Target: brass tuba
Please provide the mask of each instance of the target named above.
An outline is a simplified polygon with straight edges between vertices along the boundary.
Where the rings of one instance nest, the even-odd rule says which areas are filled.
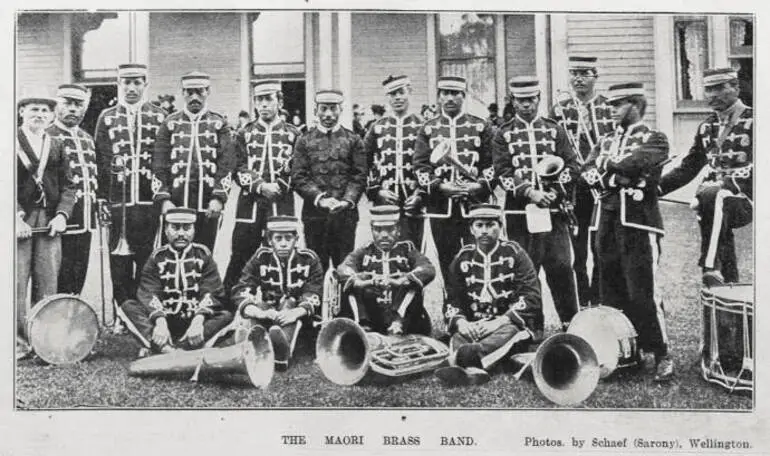
[[[532,363],[533,375],[536,384],[543,395],[556,404],[568,406],[577,405],[589,397],[597,386],[599,379],[609,376],[616,368],[634,365],[637,361],[636,332],[630,322],[621,311],[607,306],[597,306],[579,312],[573,319],[567,332],[554,335],[541,344],[534,356]]]
[[[318,336],[316,346],[316,361],[324,375],[332,382],[341,385],[353,385],[362,380],[369,370],[390,377],[396,377],[428,371],[436,368],[448,358],[449,350],[443,343],[422,335],[410,335],[388,336],[372,332],[365,332],[355,321],[345,318],[336,318],[323,326]]]
[[[134,361],[129,367],[129,374],[135,376],[160,376],[191,375],[190,381],[197,381],[199,372],[204,369],[214,372],[246,374],[254,387],[266,388],[271,381],[274,371],[274,358],[273,349],[267,331],[260,326],[255,326],[249,333],[245,340],[237,344],[225,347],[214,347],[188,351],[180,350],[165,354],[156,355]]]

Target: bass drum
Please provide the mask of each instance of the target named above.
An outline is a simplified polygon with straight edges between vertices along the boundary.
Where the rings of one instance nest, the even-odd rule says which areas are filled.
[[[568,328],[567,332],[581,337],[589,343],[596,353],[600,368],[600,378],[605,378],[618,368],[633,366],[637,363],[638,353],[636,338],[637,334],[632,324],[623,312],[612,307],[600,306],[590,307],[577,313],[573,318]]]
[[[74,295],[66,294],[58,294],[47,297],[33,307],[27,322],[27,332],[30,344],[38,357],[49,364],[58,365],[68,365],[81,361],[90,354],[99,336],[99,322],[96,312],[84,301]]]

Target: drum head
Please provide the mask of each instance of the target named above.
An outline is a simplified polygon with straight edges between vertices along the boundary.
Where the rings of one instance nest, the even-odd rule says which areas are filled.
[[[707,288],[703,290],[704,295],[709,296],[711,295],[724,301],[741,302],[749,304],[753,303],[754,289],[752,284],[736,284],[738,285],[726,286],[722,286]]]
[[[47,298],[36,305],[31,314],[28,323],[29,340],[36,354],[45,362],[56,365],[65,365],[75,363],[82,360],[89,355],[95,344],[99,334],[98,317],[92,308],[82,300],[72,295],[55,295]]]

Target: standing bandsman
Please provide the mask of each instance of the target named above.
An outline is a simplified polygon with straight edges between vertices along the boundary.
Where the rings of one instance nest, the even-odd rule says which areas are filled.
[[[185,207],[194,209],[198,212],[195,241],[213,249],[218,223],[231,183],[231,172],[235,165],[235,156],[230,129],[224,116],[208,109],[207,100],[210,93],[210,76],[204,73],[191,71],[180,79],[186,107],[165,118],[160,128],[152,161],[154,200],[159,202],[163,213],[173,207]]]
[[[324,268],[328,267],[330,258],[335,269],[354,248],[358,216],[357,203],[366,185],[367,161],[361,137],[338,124],[342,110],[343,94],[336,90],[320,90],[315,97],[315,113],[318,119],[318,125],[312,128],[297,141],[291,169],[294,190],[304,199],[302,215],[307,247],[317,253]]]
[[[571,198],[573,185],[578,176],[579,165],[574,150],[570,149],[566,131],[554,121],[537,115],[540,98],[539,82],[534,76],[513,77],[509,84],[516,113],[513,119],[501,127],[495,137],[494,146],[495,171],[506,194],[505,212],[509,214],[506,219],[509,238],[520,244],[527,252],[536,270],[544,269],[547,282],[552,293],[555,307],[565,329],[578,309],[578,300],[575,279],[570,231],[574,221],[571,205]],[[546,219],[542,227],[535,223],[534,211]],[[559,169],[557,164],[543,165],[560,161],[563,166]]]
[[[237,160],[236,179],[242,189],[238,198],[232,241],[231,256],[224,281],[226,290],[230,290],[240,277],[243,267],[261,244],[268,216],[294,215],[294,197],[290,187],[290,164],[294,145],[299,135],[297,128],[278,118],[278,112],[283,103],[280,80],[263,80],[257,82],[252,90],[258,117],[256,121],[248,123],[239,134],[236,143]]]
[[[673,361],[668,352],[668,341],[662,302],[657,298],[655,276],[660,256],[660,239],[664,233],[657,192],[663,162],[667,159],[669,151],[668,140],[663,133],[650,129],[642,123],[647,104],[643,86],[640,82],[610,85],[607,99],[613,109],[613,117],[617,126],[615,132],[602,138],[587,160],[582,176],[589,185],[601,192],[593,217],[591,229],[597,231],[595,239],[598,261],[602,303],[623,311],[638,332],[638,348],[655,355],[656,365],[655,381],[668,381],[673,375]]]
[[[58,87],[57,95],[56,120],[46,131],[50,136],[62,142],[72,174],[72,179],[76,187],[75,193],[76,201],[71,217],[67,223],[72,226],[62,235],[62,261],[58,279],[58,293],[81,294],[87,273],[92,231],[97,230],[97,169],[95,145],[93,138],[79,127],[90,102],[90,93],[86,87],[75,84],[65,84]]]
[[[384,205],[371,208],[371,226],[373,241],[367,245],[351,252],[337,270],[346,297],[351,297],[348,308],[343,308],[341,314],[360,322],[371,330],[385,334],[431,334],[431,321],[423,305],[422,290],[435,278],[435,269],[426,256],[419,251],[410,240],[400,241],[399,222],[401,208],[393,205]]]
[[[409,114],[409,97],[411,93],[411,86],[408,76],[390,76],[382,83],[393,115],[386,115],[375,122],[367,134],[364,143],[369,163],[369,175],[367,187],[367,197],[376,205],[398,205],[402,211],[400,231],[404,238],[410,240],[416,246],[421,246],[423,226],[422,211],[422,190],[418,185],[414,172],[413,159],[417,134],[422,125],[422,119],[415,114]]]
[[[193,349],[201,347],[204,342],[216,334],[232,320],[232,314],[223,307],[225,292],[215,263],[208,248],[201,244],[193,243],[196,218],[196,210],[184,208],[170,208],[164,216],[164,230],[168,243],[153,252],[143,268],[135,299],[130,299],[121,304],[122,318],[129,332],[140,342],[145,350],[162,353],[178,349]]]
[[[323,269],[318,257],[312,250],[296,248],[299,229],[299,220],[292,216],[270,216],[266,223],[268,246],[260,247],[247,263],[237,284],[232,290],[232,299],[239,316],[254,324],[258,324],[268,328],[275,355],[276,367],[283,368],[287,367],[295,347],[297,337],[303,321],[314,315],[320,304],[320,300],[323,289]]]
[[[431,228],[436,244],[442,276],[446,279],[449,265],[465,241],[469,239],[467,216],[468,204],[488,201],[495,185],[491,143],[493,138],[493,130],[483,118],[464,112],[463,107],[467,90],[466,80],[462,77],[446,76],[437,80],[438,100],[441,110],[440,115],[426,122],[418,135],[414,159],[415,172],[419,184],[426,193],[426,216],[431,218]],[[440,154],[434,152],[437,147],[448,152],[440,162],[435,160]]]
[[[540,285],[533,265],[523,248],[514,242],[500,239],[502,227],[502,215],[499,205],[481,204],[472,207],[470,214],[470,230],[476,242],[463,247],[451,264],[447,281],[447,294],[444,309],[448,330],[451,334],[450,347],[450,367],[438,369],[435,374],[444,382],[450,385],[478,384],[490,380],[486,370],[506,357],[512,350],[524,348],[516,343],[531,340],[537,320],[541,318],[541,302]]]
[[[16,217],[17,256],[16,273],[16,305],[17,327],[21,340],[25,341],[27,298],[27,291],[31,278],[31,305],[33,306],[42,299],[57,292],[57,282],[62,256],[60,233],[65,231],[75,203],[75,189],[70,165],[61,142],[53,138],[45,131],[56,103],[55,99],[36,97],[20,99],[18,103],[18,112],[23,122],[17,131],[15,147],[17,160]],[[33,229],[41,229],[41,233],[33,234]]]
[[[135,295],[139,275],[145,262],[153,250],[153,238],[158,227],[157,212],[153,208],[151,162],[157,133],[165,116],[163,109],[143,100],[148,82],[146,65],[131,63],[118,66],[118,102],[116,106],[103,110],[98,119],[95,135],[98,171],[97,198],[109,200],[113,224],[110,234],[110,245],[115,247],[121,234],[122,204],[126,206],[126,241],[133,252],[132,256],[110,256],[110,264],[114,298],[118,304]],[[126,198],[122,198],[122,186],[125,179],[126,185]]]
[[[582,165],[600,138],[614,130],[611,107],[607,104],[606,97],[596,93],[595,88],[598,72],[596,64],[597,58],[592,56],[569,56],[570,85],[573,90],[552,107],[551,115],[567,132],[570,145],[577,155],[578,162]],[[594,193],[582,180],[577,180],[574,189],[574,207],[577,224],[573,245],[575,258],[574,267],[581,306],[599,302],[598,285],[598,268],[594,265],[590,280],[587,270],[588,250],[592,249],[589,233],[589,228],[595,200]]]
[[[738,282],[739,278],[733,231],[752,222],[753,174],[753,109],[745,105],[739,98],[739,83],[736,70],[732,68],[707,69],[704,73],[705,95],[714,111],[698,128],[693,145],[679,166],[665,174],[661,179],[660,185],[662,195],[673,191],[694,179],[707,164],[711,169],[697,190],[694,205],[697,212],[701,234],[701,256],[698,264],[703,268],[703,281],[707,286],[726,282]]]

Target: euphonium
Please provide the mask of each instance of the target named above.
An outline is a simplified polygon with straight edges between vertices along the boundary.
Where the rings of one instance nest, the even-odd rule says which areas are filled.
[[[366,332],[354,321],[346,318],[336,318],[323,326],[318,336],[316,347],[316,361],[326,377],[334,383],[342,385],[352,385],[358,383],[370,370],[389,377],[403,376],[435,369],[449,357],[449,349],[442,343],[426,336],[416,335],[385,336],[378,333]]]
[[[119,156],[113,156],[111,167],[111,171],[113,175],[117,176],[118,181],[122,182],[121,217],[121,229],[118,241],[116,246],[109,254],[116,256],[130,256],[134,255],[126,238],[126,192],[129,169],[126,165],[124,157]]]
[[[266,388],[272,379],[274,368],[274,357],[272,345],[265,329],[260,326],[253,326],[246,339],[239,343],[225,347],[214,347],[188,351],[178,350],[165,354],[156,355],[134,361],[129,367],[129,375],[146,376],[191,375],[190,381],[197,381],[199,372],[203,370],[222,373],[239,373],[248,375],[251,383],[256,387]]]

